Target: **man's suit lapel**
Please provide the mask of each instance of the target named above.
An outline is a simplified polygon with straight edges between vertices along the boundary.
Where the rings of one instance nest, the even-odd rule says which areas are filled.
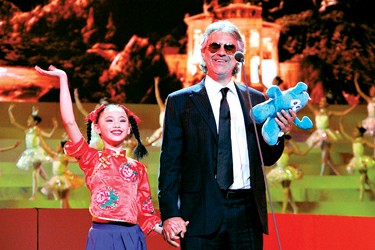
[[[195,106],[201,115],[202,118],[207,124],[213,134],[216,141],[216,143],[218,138],[216,124],[212,109],[207,93],[204,83],[204,78],[200,83],[196,85],[189,97],[190,97]]]
[[[239,98],[242,109],[243,114],[244,118],[245,126],[248,129],[251,122],[249,113],[250,111],[250,106],[249,99],[248,95],[246,91],[242,90],[235,84]]]

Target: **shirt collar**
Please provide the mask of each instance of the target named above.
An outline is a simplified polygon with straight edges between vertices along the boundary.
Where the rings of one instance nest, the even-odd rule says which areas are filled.
[[[224,86],[221,84],[217,82],[207,75],[206,74],[205,82],[205,86],[208,93],[215,93],[215,94],[219,93],[222,88],[227,87],[229,88],[231,92],[235,94],[236,92],[236,90],[233,79],[231,80]]]

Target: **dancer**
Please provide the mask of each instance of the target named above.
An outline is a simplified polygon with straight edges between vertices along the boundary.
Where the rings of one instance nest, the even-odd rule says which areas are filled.
[[[91,137],[90,143],[90,147],[100,150],[103,149],[103,143],[101,137],[97,134],[96,133],[93,128],[92,124],[92,122],[90,127],[87,127],[87,133],[90,133]],[[79,95],[77,87],[75,90],[74,88],[74,97],[76,105],[77,108],[84,117],[88,117],[87,116],[89,113],[83,106],[80,100]],[[98,104],[95,107],[95,109],[99,107],[100,105],[105,104],[109,104],[109,103],[108,99],[104,97],[100,99]]]
[[[357,169],[360,174],[360,189],[359,200],[363,201],[365,191],[367,186],[373,197],[375,196],[373,185],[368,176],[368,170],[375,167],[375,159],[371,157],[364,154],[364,145],[375,149],[375,144],[365,140],[363,137],[366,130],[363,126],[356,127],[353,133],[354,138],[350,136],[344,129],[343,122],[342,123],[343,117],[340,117],[339,124],[340,130],[344,137],[352,143],[353,157],[347,165],[347,169],[349,173],[353,173]]]
[[[340,131],[335,131],[331,129],[329,123],[332,116],[345,116],[350,112],[357,106],[358,102],[359,96],[355,98],[356,102],[355,102],[347,109],[343,111],[335,111],[329,110],[327,101],[326,97],[321,97],[318,108],[309,103],[307,105],[312,112],[315,116],[315,123],[316,129],[310,136],[306,141],[309,146],[313,145],[317,145],[321,148],[321,167],[320,174],[322,177],[325,173],[327,165],[335,175],[340,175],[339,171],[336,169],[330,154],[332,143],[341,139]],[[315,142],[319,142],[318,144]]]
[[[17,142],[13,145],[6,147],[0,148],[0,152],[3,152],[11,150],[17,148],[21,143],[21,141],[15,141]]]
[[[56,151],[54,151],[42,144],[43,147],[46,151],[53,159],[52,170],[53,175],[49,181],[45,183],[44,187],[47,193],[52,193],[55,199],[60,201],[60,208],[70,208],[69,198],[70,190],[79,188],[83,186],[84,182],[83,178],[73,173],[67,169],[69,162],[76,162],[75,158],[67,156],[63,149],[66,141],[60,141],[56,147]]]
[[[301,151],[295,143],[290,135],[286,133],[284,143],[284,150],[281,156],[277,162],[275,167],[267,174],[267,178],[270,184],[281,183],[283,189],[283,193],[282,206],[281,212],[284,213],[286,212],[288,204],[290,204],[293,210],[294,215],[298,213],[298,208],[294,201],[291,190],[290,186],[292,181],[297,179],[301,179],[303,175],[303,171],[300,169],[290,165],[289,163],[290,157],[293,154],[303,156],[310,152],[315,145],[315,144],[308,147],[305,151]]]
[[[34,105],[32,108],[32,113],[28,116],[27,123],[26,127],[18,123],[13,115],[12,111],[15,106],[14,104],[11,104],[8,109],[9,118],[12,125],[24,131],[26,135],[25,141],[26,147],[16,164],[18,168],[26,171],[33,167],[32,180],[32,192],[30,200],[35,200],[39,184],[39,175],[44,180],[48,179],[47,175],[42,165],[43,163],[52,161],[51,159],[43,149],[40,144],[45,143],[42,137],[51,138],[58,126],[57,120],[54,118],[52,119],[53,127],[49,133],[46,132],[40,129],[39,125],[42,119],[38,114],[38,110]]]
[[[162,142],[162,135],[164,118],[165,108],[165,104],[161,97],[159,85],[160,81],[160,77],[155,77],[154,79],[155,95],[159,109],[159,123],[160,127],[156,130],[154,132],[151,136],[146,138],[147,142],[144,146],[149,146],[151,145],[156,147],[160,147]]]
[[[151,200],[151,193],[146,170],[144,165],[138,161],[127,157],[123,147],[124,141],[132,130],[139,144],[134,151],[134,155],[139,159],[146,155],[147,151],[141,142],[138,128],[139,118],[123,105],[108,104],[102,105],[90,113],[87,117],[88,123],[93,123],[95,132],[101,136],[104,146],[102,151],[90,147],[81,133],[75,119],[72,102],[69,91],[67,75],[64,71],[51,66],[45,71],[36,65],[35,70],[44,75],[57,76],[60,80],[60,110],[64,126],[70,139],[64,147],[67,154],[76,158],[80,167],[84,172],[87,186],[91,193],[90,212],[92,216],[93,223],[88,235],[86,249],[132,249],[137,250],[146,249],[145,235],[153,231],[161,233],[160,219],[155,213]]]
[[[367,108],[368,114],[367,118],[363,120],[362,125],[366,130],[366,133],[373,137],[373,141],[375,144],[375,86],[373,83],[371,86],[369,90],[369,95],[367,95],[361,90],[358,82],[359,74],[355,73],[354,79],[354,83],[357,91],[360,96],[367,102]],[[375,157],[375,149],[373,152],[373,157]]]

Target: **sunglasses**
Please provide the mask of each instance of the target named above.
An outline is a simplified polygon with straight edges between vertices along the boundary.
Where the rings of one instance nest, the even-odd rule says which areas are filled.
[[[220,51],[221,46],[223,46],[225,51],[228,55],[231,55],[235,53],[236,51],[236,46],[232,44],[223,44],[223,45],[219,43],[214,42],[210,44],[209,43],[208,48],[209,52],[214,53],[216,53],[219,49]]]

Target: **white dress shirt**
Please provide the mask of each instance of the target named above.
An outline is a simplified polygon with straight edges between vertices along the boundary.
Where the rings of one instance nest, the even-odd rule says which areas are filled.
[[[219,91],[224,87],[228,87],[227,100],[230,108],[231,124],[231,138],[232,148],[233,170],[234,183],[230,187],[229,189],[239,189],[250,188],[250,173],[248,153],[246,132],[244,118],[242,109],[236,89],[233,80],[232,80],[224,86],[214,80],[208,76],[205,77],[205,85],[212,109],[216,122],[216,126],[218,131],[219,123],[220,104],[222,97],[222,93]]]

